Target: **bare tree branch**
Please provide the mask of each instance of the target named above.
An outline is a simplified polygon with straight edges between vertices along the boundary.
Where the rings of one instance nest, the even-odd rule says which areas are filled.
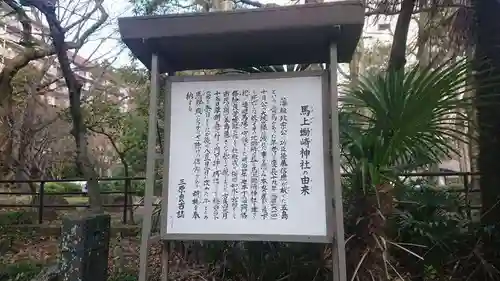
[[[413,14],[417,14],[425,12],[431,12],[437,10],[435,9],[457,8],[465,8],[470,9],[471,7],[467,5],[456,3],[443,3],[441,4],[429,7],[421,8],[414,9]],[[401,13],[401,9],[387,10],[379,10],[375,9],[370,11],[365,12],[365,16],[372,16],[379,15],[390,16],[397,15]]]
[[[470,6],[463,3],[455,3],[452,1],[441,1],[441,3],[437,3],[429,7],[419,8],[414,10],[413,14],[418,14],[418,13],[434,11],[437,9],[450,8],[470,8]],[[368,11],[366,11],[365,16],[385,15],[385,16],[398,15],[401,11],[400,9],[396,9],[387,5],[374,8],[368,8]],[[258,8],[269,6],[277,6],[277,4],[264,4],[258,1],[250,0],[238,0],[234,2],[247,5]]]
[[[250,0],[239,0],[235,2],[238,3],[239,3],[247,5],[254,7],[260,8],[265,6],[264,4],[258,1]]]
[[[11,84],[13,78],[23,67],[27,66],[29,62],[51,56],[56,54],[56,48],[53,46],[33,46],[27,48],[21,53],[11,59],[5,59],[4,67],[0,73],[0,106],[4,103],[7,98],[9,98],[13,91]],[[107,21],[108,17],[107,13],[102,5],[103,0],[97,0],[94,8],[92,12],[83,17],[83,21],[89,20],[95,12],[100,11],[100,18],[84,31],[81,36],[72,42],[66,42],[65,45],[66,50],[74,49],[78,50],[82,47],[90,36],[95,32]],[[69,29],[65,28],[65,32]]]
[[[93,9],[84,16],[74,22],[70,24],[66,27],[64,28],[65,32],[66,32],[83,23],[89,20],[95,13],[95,12],[100,11],[101,13],[101,20],[104,13],[106,17],[102,23],[97,27],[96,26],[96,30],[101,26],[102,26],[107,19],[108,18],[107,13],[104,9],[102,5],[102,1],[96,1],[94,6]],[[85,34],[82,36],[81,37],[85,37]],[[94,31],[92,33],[96,31],[94,29]],[[98,22],[100,21],[99,19]]]
[[[350,75],[348,75],[344,70],[343,71],[339,65],[337,68],[337,70],[345,79],[349,80],[351,79]]]
[[[12,80],[14,74],[29,62],[31,58],[52,55],[57,55],[60,67],[68,89],[70,106],[69,109],[73,126],[71,133],[75,139],[76,149],[76,163],[77,167],[89,184],[89,202],[93,211],[102,211],[102,203],[100,197],[99,185],[97,181],[98,176],[93,166],[89,157],[86,130],[82,115],[81,106],[82,83],[77,77],[71,67],[71,62],[68,55],[69,48],[79,49],[93,33],[97,31],[108,19],[108,15],[102,5],[104,0],[96,0],[96,10],[100,11],[101,16],[90,28],[82,32],[81,36],[72,43],[65,42],[65,34],[67,30],[61,26],[61,22],[56,15],[56,10],[50,1],[25,0],[24,5],[35,8],[44,15],[48,23],[51,37],[53,43],[53,47],[41,48],[30,48],[36,52],[30,53],[24,53],[24,56],[17,56],[18,62],[12,68],[12,60],[10,65],[9,72],[10,76],[6,77],[4,71],[2,79],[6,78]],[[90,19],[92,14],[89,14],[83,18]],[[81,23],[77,26],[83,26]]]
[[[31,21],[30,19],[22,8],[15,1],[11,0],[4,0],[5,3],[12,8],[17,15],[18,18],[22,26],[22,38],[20,44],[25,45],[29,45],[33,43],[32,32],[32,28]]]

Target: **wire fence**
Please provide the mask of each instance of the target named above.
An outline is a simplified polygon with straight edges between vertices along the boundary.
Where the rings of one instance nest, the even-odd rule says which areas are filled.
[[[77,192],[47,192],[46,187],[47,183],[64,183],[81,182],[86,180],[80,179],[33,179],[20,181],[16,180],[0,180],[0,185],[7,184],[37,184],[39,188],[34,192],[4,191],[0,190],[0,197],[7,196],[36,196],[37,200],[33,200],[28,204],[18,204],[4,203],[0,202],[0,208],[37,208],[38,224],[44,223],[44,213],[47,209],[56,208],[90,207],[88,203],[70,204],[45,204],[44,199],[47,195],[70,196],[88,196],[87,192],[83,191]],[[458,192],[464,194],[465,207],[470,217],[471,210],[480,208],[480,206],[471,204],[471,194],[480,192],[478,188],[471,188],[475,179],[474,177],[479,176],[479,173],[464,172],[440,172],[434,173],[427,172],[423,173],[415,173],[399,174],[400,177],[408,179],[427,179],[432,178],[436,181],[440,181],[443,186],[455,186],[445,189],[450,192]],[[123,224],[129,223],[128,211],[130,208],[141,207],[144,203],[134,203],[132,197],[135,196],[142,196],[142,192],[131,190],[132,182],[145,181],[145,177],[117,177],[115,178],[98,178],[99,183],[114,182],[123,182],[123,190],[111,191],[101,191],[101,194],[108,194],[123,195],[123,201],[118,204],[103,204],[103,207],[108,207],[121,208],[121,220]],[[346,173],[343,177],[348,176]]]

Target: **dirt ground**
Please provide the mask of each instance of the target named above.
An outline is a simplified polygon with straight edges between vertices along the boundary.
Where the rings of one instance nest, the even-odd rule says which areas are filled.
[[[59,242],[56,238],[36,236],[22,235],[23,239],[19,239],[20,235],[16,235],[17,239],[14,240],[13,247],[6,253],[0,254],[0,264],[10,264],[29,261],[49,265],[53,264],[57,261],[59,253]],[[138,273],[139,265],[140,239],[137,237],[125,238],[113,237],[110,242],[109,256],[108,261],[108,269],[110,280],[122,280],[122,278],[111,277],[126,273],[129,278],[123,280],[134,280]],[[203,267],[184,264],[177,254],[172,253],[169,260],[170,267],[169,280],[184,281],[199,281],[216,280],[208,277]],[[148,270],[149,281],[160,281],[162,272],[161,265],[161,241],[153,244],[149,247]]]
[[[59,254],[59,242],[58,238],[42,231],[28,231],[24,230],[8,231],[0,226],[0,265],[4,265],[30,261],[37,264],[51,265],[57,262]],[[127,276],[137,276],[139,267],[140,240],[138,236],[124,238],[120,238],[118,234],[113,234],[110,244],[108,264],[110,277],[119,273],[127,273]],[[161,246],[160,242],[150,245],[148,263],[150,281],[161,280]],[[195,270],[179,267],[179,258],[174,258],[170,260],[176,260],[174,268],[169,275],[169,280],[208,280],[201,275],[200,270]],[[58,218],[53,220],[44,220],[44,225],[49,225],[55,227],[61,223],[60,217],[83,211],[87,207],[68,207],[57,211]],[[14,204],[18,205],[29,204],[31,198],[27,196],[0,196],[0,204]],[[37,208],[21,207],[0,208],[0,214],[23,210],[29,212],[32,221],[37,225],[38,213]],[[112,226],[122,225],[122,208],[109,208],[106,212],[112,216]],[[88,198],[80,196],[69,196],[63,198],[70,204],[88,204]],[[142,208],[137,208],[134,215],[136,223],[142,219]],[[178,256],[173,253],[172,257]]]
[[[30,237],[26,236],[22,239],[17,239],[13,241],[12,248],[7,252],[2,254],[0,258],[0,264],[10,264],[29,261],[35,263],[39,263],[49,265],[53,264],[57,261],[59,254],[59,242],[57,238],[51,237]],[[110,242],[110,246],[108,263],[110,274],[118,272],[130,272],[132,275],[138,271],[138,265],[140,244],[140,240],[137,238],[118,239],[114,238]],[[151,276],[157,276],[161,273],[160,249],[160,244],[155,244],[150,247],[149,267]]]

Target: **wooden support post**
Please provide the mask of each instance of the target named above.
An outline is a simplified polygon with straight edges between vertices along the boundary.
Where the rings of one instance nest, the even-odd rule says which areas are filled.
[[[156,151],[157,127],[157,105],[159,85],[158,55],[153,53],[151,60],[151,80],[149,106],[148,135],[147,161],[146,170],[146,179],[144,205],[144,211],[142,225],[139,268],[139,281],[147,281],[148,257],[149,241],[152,223],[153,201],[153,194],[155,183]]]
[[[341,179],[340,154],[339,131],[338,108],[337,74],[337,47],[335,43],[330,44],[330,59],[329,66],[330,78],[329,80],[331,100],[331,129],[333,168],[333,195],[335,230],[335,235],[332,247],[333,271],[333,281],[347,281],[346,266],[345,241],[345,235],[343,219],[343,205]]]
[[[170,145],[171,105],[171,94],[172,96],[170,80],[168,80],[166,90],[164,102],[164,143],[162,159],[163,159],[162,187],[162,191],[166,193],[168,189],[169,179],[169,171],[170,157],[169,153],[170,149]],[[161,255],[162,265],[162,274],[161,281],[168,281],[169,265],[170,246],[170,242],[163,240],[162,243],[162,251]],[[167,217],[165,217],[167,212],[168,200],[167,194],[162,194],[163,202],[162,201],[161,221],[166,223]],[[160,232],[161,234],[167,231],[163,227]],[[169,76],[175,75],[175,72],[170,72]]]

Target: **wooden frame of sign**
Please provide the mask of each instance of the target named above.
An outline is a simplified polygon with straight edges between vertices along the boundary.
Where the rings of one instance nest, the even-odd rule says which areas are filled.
[[[148,134],[148,158],[146,170],[145,211],[143,220],[140,256],[140,281],[146,281],[148,247],[155,239],[150,236],[152,207],[156,160],[164,160],[161,232],[157,237],[163,241],[163,281],[168,273],[168,240],[248,240],[333,243],[334,270],[333,275],[335,281],[346,281],[345,241],[344,236],[338,122],[337,63],[350,61],[360,35],[364,20],[364,8],[359,0],[241,11],[128,18],[120,19],[119,24],[123,40],[131,50],[151,71],[150,112]],[[279,173],[255,166],[256,159],[243,164],[245,150],[255,152],[259,149],[241,141],[231,146],[239,152],[221,157],[221,146],[250,134],[254,142],[267,144],[260,149],[262,165],[272,167],[274,147],[265,142],[279,130],[269,128],[271,117],[267,116],[255,123],[268,129],[250,130],[237,120],[230,135],[222,129],[207,130],[217,125],[210,115],[215,115],[216,101],[227,104],[223,97],[234,96],[241,100],[230,105],[242,106],[255,104],[259,98],[268,107],[252,108],[255,112],[274,112],[269,107],[280,106],[280,112],[288,121],[285,130],[289,129],[295,131],[275,137],[287,143],[280,148],[281,154],[288,155],[286,164],[288,176],[279,175],[279,193],[273,183]],[[301,64],[328,63],[328,71],[318,72],[249,74],[214,76],[173,76],[177,71],[216,68],[230,68],[284,64]],[[157,132],[156,128],[160,73],[170,73],[165,99],[164,153],[159,158],[156,149]],[[241,174],[244,165],[249,165],[266,183],[256,183],[249,174]],[[221,174],[241,176],[231,186],[221,187]],[[215,167],[217,162],[236,158],[236,164],[221,170]],[[308,152],[304,149],[306,132],[312,132],[314,145]],[[319,217],[312,219],[300,213],[301,207],[296,204],[302,204]],[[311,122],[298,123],[298,118],[308,117],[310,110],[316,118]],[[303,161],[311,157],[312,170],[306,175]],[[313,92],[306,100],[299,92]],[[203,160],[200,151],[203,146],[208,152]],[[245,118],[238,108],[232,108],[240,118]],[[202,142],[202,132],[208,132],[206,142]],[[259,139],[257,133],[272,133]],[[294,224],[309,224],[305,230]],[[210,108],[203,112],[203,102]],[[309,127],[299,127],[304,124],[314,124]],[[242,178],[250,182],[247,187]],[[282,104],[290,104],[284,110]],[[296,149],[301,149],[299,158]],[[332,150],[328,150],[330,139]],[[218,108],[223,112],[228,109]]]
[[[169,78],[166,90],[170,102],[166,108],[165,133],[169,138],[164,147],[169,153],[164,155],[164,163],[177,163],[164,170],[161,238],[168,240],[210,240],[255,241],[309,242],[328,243],[333,239],[332,199],[332,164],[329,147],[330,133],[330,100],[327,71],[298,72],[267,73],[207,76],[178,76]],[[203,145],[202,134],[210,134]],[[251,138],[259,139],[253,148]],[[200,152],[194,156],[197,142]],[[286,127],[284,132],[279,130],[280,124]],[[194,127],[200,128],[197,134]],[[254,128],[252,134],[252,119]]]

